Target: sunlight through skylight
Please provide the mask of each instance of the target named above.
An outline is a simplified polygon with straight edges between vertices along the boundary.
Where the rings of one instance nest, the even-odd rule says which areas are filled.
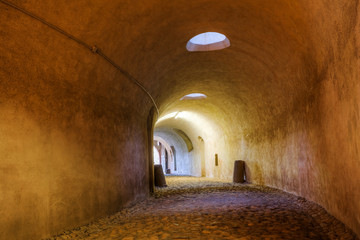
[[[215,43],[223,41],[226,39],[226,36],[222,34],[215,32],[206,32],[197,35],[191,39],[190,40],[193,44],[206,45]]]
[[[204,32],[206,33],[202,33],[195,36],[189,40],[186,46],[187,50],[191,52],[204,51],[209,51],[218,50],[226,48],[230,46],[230,42],[228,38],[223,34],[215,32]]]
[[[207,97],[205,94],[199,93],[192,93],[187,95],[186,95],[181,98],[180,100],[193,99],[203,99]]]

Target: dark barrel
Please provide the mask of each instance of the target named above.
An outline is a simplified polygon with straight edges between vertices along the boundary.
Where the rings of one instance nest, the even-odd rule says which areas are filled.
[[[236,160],[234,164],[234,169],[233,182],[238,183],[244,183],[245,181],[245,161],[240,160]]]
[[[160,187],[164,187],[168,186],[166,184],[165,176],[162,169],[162,165],[158,164],[159,165],[154,165],[154,178],[155,186]]]

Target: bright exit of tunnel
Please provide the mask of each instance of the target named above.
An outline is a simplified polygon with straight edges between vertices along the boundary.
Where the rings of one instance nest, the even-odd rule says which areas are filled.
[[[232,180],[232,170],[235,159],[231,155],[231,150],[226,144],[229,140],[225,130],[221,127],[226,127],[226,121],[222,123],[213,120],[202,112],[188,111],[184,110],[171,112],[160,117],[155,125],[154,140],[162,139],[163,145],[169,145],[176,150],[175,156],[176,160],[176,170],[165,167],[164,173],[182,174],[200,177],[211,177]],[[192,106],[195,106],[198,99],[192,99]],[[165,149],[170,149],[170,147],[165,147]],[[173,151],[168,151],[173,155]],[[206,101],[204,98],[200,101]],[[162,165],[166,164],[163,161]]]

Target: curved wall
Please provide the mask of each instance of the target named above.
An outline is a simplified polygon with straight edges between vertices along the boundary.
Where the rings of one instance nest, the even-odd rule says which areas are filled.
[[[200,148],[199,136],[204,139],[206,176],[231,179],[233,163],[236,159],[244,159],[247,165],[248,181],[272,186],[303,196],[320,204],[360,235],[359,92],[359,1],[262,0],[224,1],[208,0],[190,1],[107,1],[93,0],[59,1],[12,0],[17,4],[58,26],[92,45],[96,45],[116,63],[139,80],[152,95],[159,106],[161,117],[172,112],[185,111],[192,112],[211,125],[210,135],[197,120],[163,122],[164,127],[178,128],[187,133],[194,143],[194,153]],[[0,239],[39,239],[85,223],[114,212],[124,206],[147,196],[149,189],[149,141],[147,119],[152,104],[148,97],[136,86],[100,57],[67,38],[6,5],[0,3],[0,126],[1,206],[1,226]],[[230,39],[231,46],[223,50],[208,52],[188,52],[185,45],[192,36],[207,31],[222,32]],[[199,91],[207,95],[207,99],[179,101],[182,96]],[[201,176],[201,161],[193,161],[192,170],[196,176]],[[214,153],[219,154],[221,166],[214,167]],[[193,160],[203,156],[194,154]]]
[[[0,138],[0,202],[1,224],[0,239],[41,239],[90,222],[96,219],[113,213],[124,207],[148,196],[147,146],[147,132],[146,119],[151,103],[146,95],[103,60],[72,41],[0,3]]]

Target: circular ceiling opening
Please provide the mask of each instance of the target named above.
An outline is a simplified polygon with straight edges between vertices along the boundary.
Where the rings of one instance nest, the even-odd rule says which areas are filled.
[[[184,100],[195,99],[203,99],[207,97],[205,94],[199,93],[190,93],[192,94],[188,94],[182,97],[180,100]]]
[[[204,32],[206,33],[202,33],[195,36],[189,40],[186,47],[188,51],[209,51],[218,50],[226,48],[230,46],[230,42],[228,38],[223,34],[215,32]]]

